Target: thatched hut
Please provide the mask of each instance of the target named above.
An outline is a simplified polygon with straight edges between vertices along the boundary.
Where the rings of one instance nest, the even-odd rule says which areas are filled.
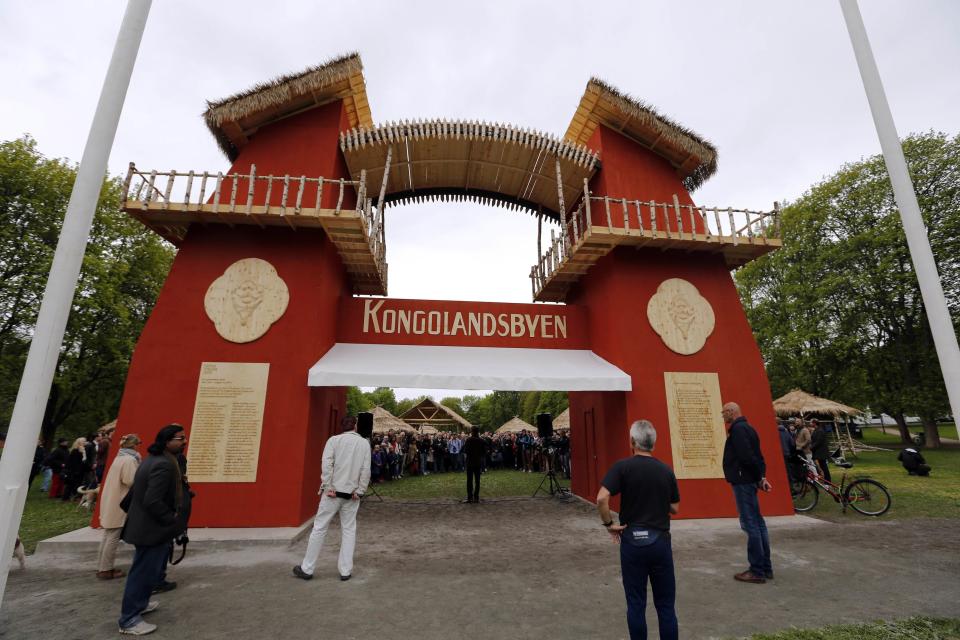
[[[411,426],[398,418],[385,409],[380,406],[377,406],[372,409],[374,426],[372,431],[377,434],[385,434],[392,430],[395,432],[405,432],[412,433],[416,430]]]
[[[856,449],[849,427],[849,417],[862,414],[861,410],[827,399],[812,395],[799,389],[794,389],[783,396],[773,401],[773,406],[777,417],[786,417],[797,416],[803,418],[814,416],[830,417],[837,425],[837,442],[843,450],[849,451],[852,455],[856,456]],[[843,433],[841,436],[840,422],[839,417],[843,417]]]
[[[794,389],[780,398],[773,401],[773,406],[777,416],[782,417],[798,416],[803,417],[810,415],[837,417],[859,415],[862,411],[835,401],[818,397],[798,389]]]
[[[436,402],[429,398],[426,398],[402,414],[399,419],[420,429],[427,425],[440,429],[461,431],[471,429],[471,423],[448,407]]]
[[[569,431],[570,427],[570,414],[569,407],[553,419],[553,427],[554,431]]]
[[[508,433],[519,433],[524,430],[535,432],[537,430],[533,426],[516,416],[497,429],[495,433],[499,434]]]

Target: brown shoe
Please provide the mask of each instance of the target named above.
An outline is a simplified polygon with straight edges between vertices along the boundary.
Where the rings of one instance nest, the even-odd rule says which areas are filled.
[[[97,571],[96,574],[97,578],[103,580],[108,580],[122,577],[126,574],[122,570],[116,569],[106,571]]]
[[[734,579],[738,581],[751,583],[758,584],[762,584],[766,582],[766,579],[762,576],[755,574],[748,570],[741,573],[735,574]]]

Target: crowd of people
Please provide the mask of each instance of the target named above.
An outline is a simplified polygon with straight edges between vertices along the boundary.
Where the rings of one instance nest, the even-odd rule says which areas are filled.
[[[778,430],[782,451],[788,473],[793,481],[799,480],[803,478],[802,458],[815,464],[820,474],[827,482],[831,480],[829,461],[831,455],[829,435],[825,424],[813,419],[806,421],[801,418],[794,418],[792,421],[778,423]]]
[[[102,481],[110,450],[111,440],[106,434],[99,434],[76,438],[71,445],[68,439],[59,439],[55,448],[48,453],[41,440],[37,445],[30,473],[29,482],[31,486],[38,475],[42,478],[39,490],[44,493],[49,493],[50,498],[67,501],[79,499],[77,491],[80,487],[95,489]]]
[[[467,462],[464,445],[468,437],[466,434],[442,432],[426,434],[390,430],[383,434],[374,434],[370,441],[372,449],[371,482],[380,483],[399,479],[407,475],[428,475],[437,473],[462,472],[466,470]],[[536,431],[523,430],[519,433],[492,434],[488,432],[479,435],[484,445],[480,470],[497,469],[510,469],[530,473],[542,473],[552,469],[570,479],[570,440],[566,431],[558,431],[550,438],[540,438]]]

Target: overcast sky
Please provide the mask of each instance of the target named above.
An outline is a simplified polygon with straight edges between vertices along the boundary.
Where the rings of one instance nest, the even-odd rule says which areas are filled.
[[[719,148],[719,170],[693,197],[698,204],[769,210],[774,200],[792,200],[843,164],[881,151],[837,0],[769,1],[551,2],[292,2],[158,0],[154,2],[110,160],[111,173],[122,174],[131,160],[144,169],[222,171],[229,165],[200,119],[207,99],[218,99],[275,76],[294,72],[352,50],[361,53],[373,121],[439,117],[504,122],[563,136],[589,77],[594,75],[643,100],[713,142]],[[0,10],[0,140],[32,134],[44,155],[79,160],[125,4],[122,0],[2,0]],[[390,208],[387,237],[391,297],[530,302],[529,270],[536,258],[536,221],[523,213],[472,205],[447,203]],[[933,129],[955,134],[960,130],[960,3],[956,0],[862,0],[861,9],[900,135]],[[417,395],[420,391],[398,390],[398,396]],[[439,398],[451,392],[428,390]]]

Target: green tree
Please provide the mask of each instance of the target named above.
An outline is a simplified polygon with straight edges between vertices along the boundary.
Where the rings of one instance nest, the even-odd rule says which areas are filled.
[[[365,393],[365,397],[368,403],[368,408],[375,406],[379,406],[388,411],[394,415],[398,415],[398,404],[395,393],[392,388],[382,387],[376,387],[373,391]]]
[[[762,352],[775,396],[796,387],[853,404],[868,405],[894,416],[906,441],[909,436],[904,417],[911,413],[922,417],[929,447],[939,445],[936,417],[948,411],[948,403],[918,285],[883,159],[878,155],[844,167],[785,208],[782,221],[783,248],[740,269],[735,279]],[[903,146],[955,327],[960,329],[960,138],[933,132],[904,139]]]
[[[88,433],[116,416],[130,358],[136,341],[153,306],[172,261],[173,251],[169,245],[119,209],[122,187],[118,179],[106,179],[103,184],[42,426],[43,438],[49,442],[60,429],[63,436]],[[0,420],[9,421],[37,314],[77,168],[65,160],[44,158],[29,136],[0,143]]]
[[[361,412],[369,411],[373,406],[370,400],[359,387],[353,386],[348,386],[346,394],[346,406],[347,414],[355,416]]]

